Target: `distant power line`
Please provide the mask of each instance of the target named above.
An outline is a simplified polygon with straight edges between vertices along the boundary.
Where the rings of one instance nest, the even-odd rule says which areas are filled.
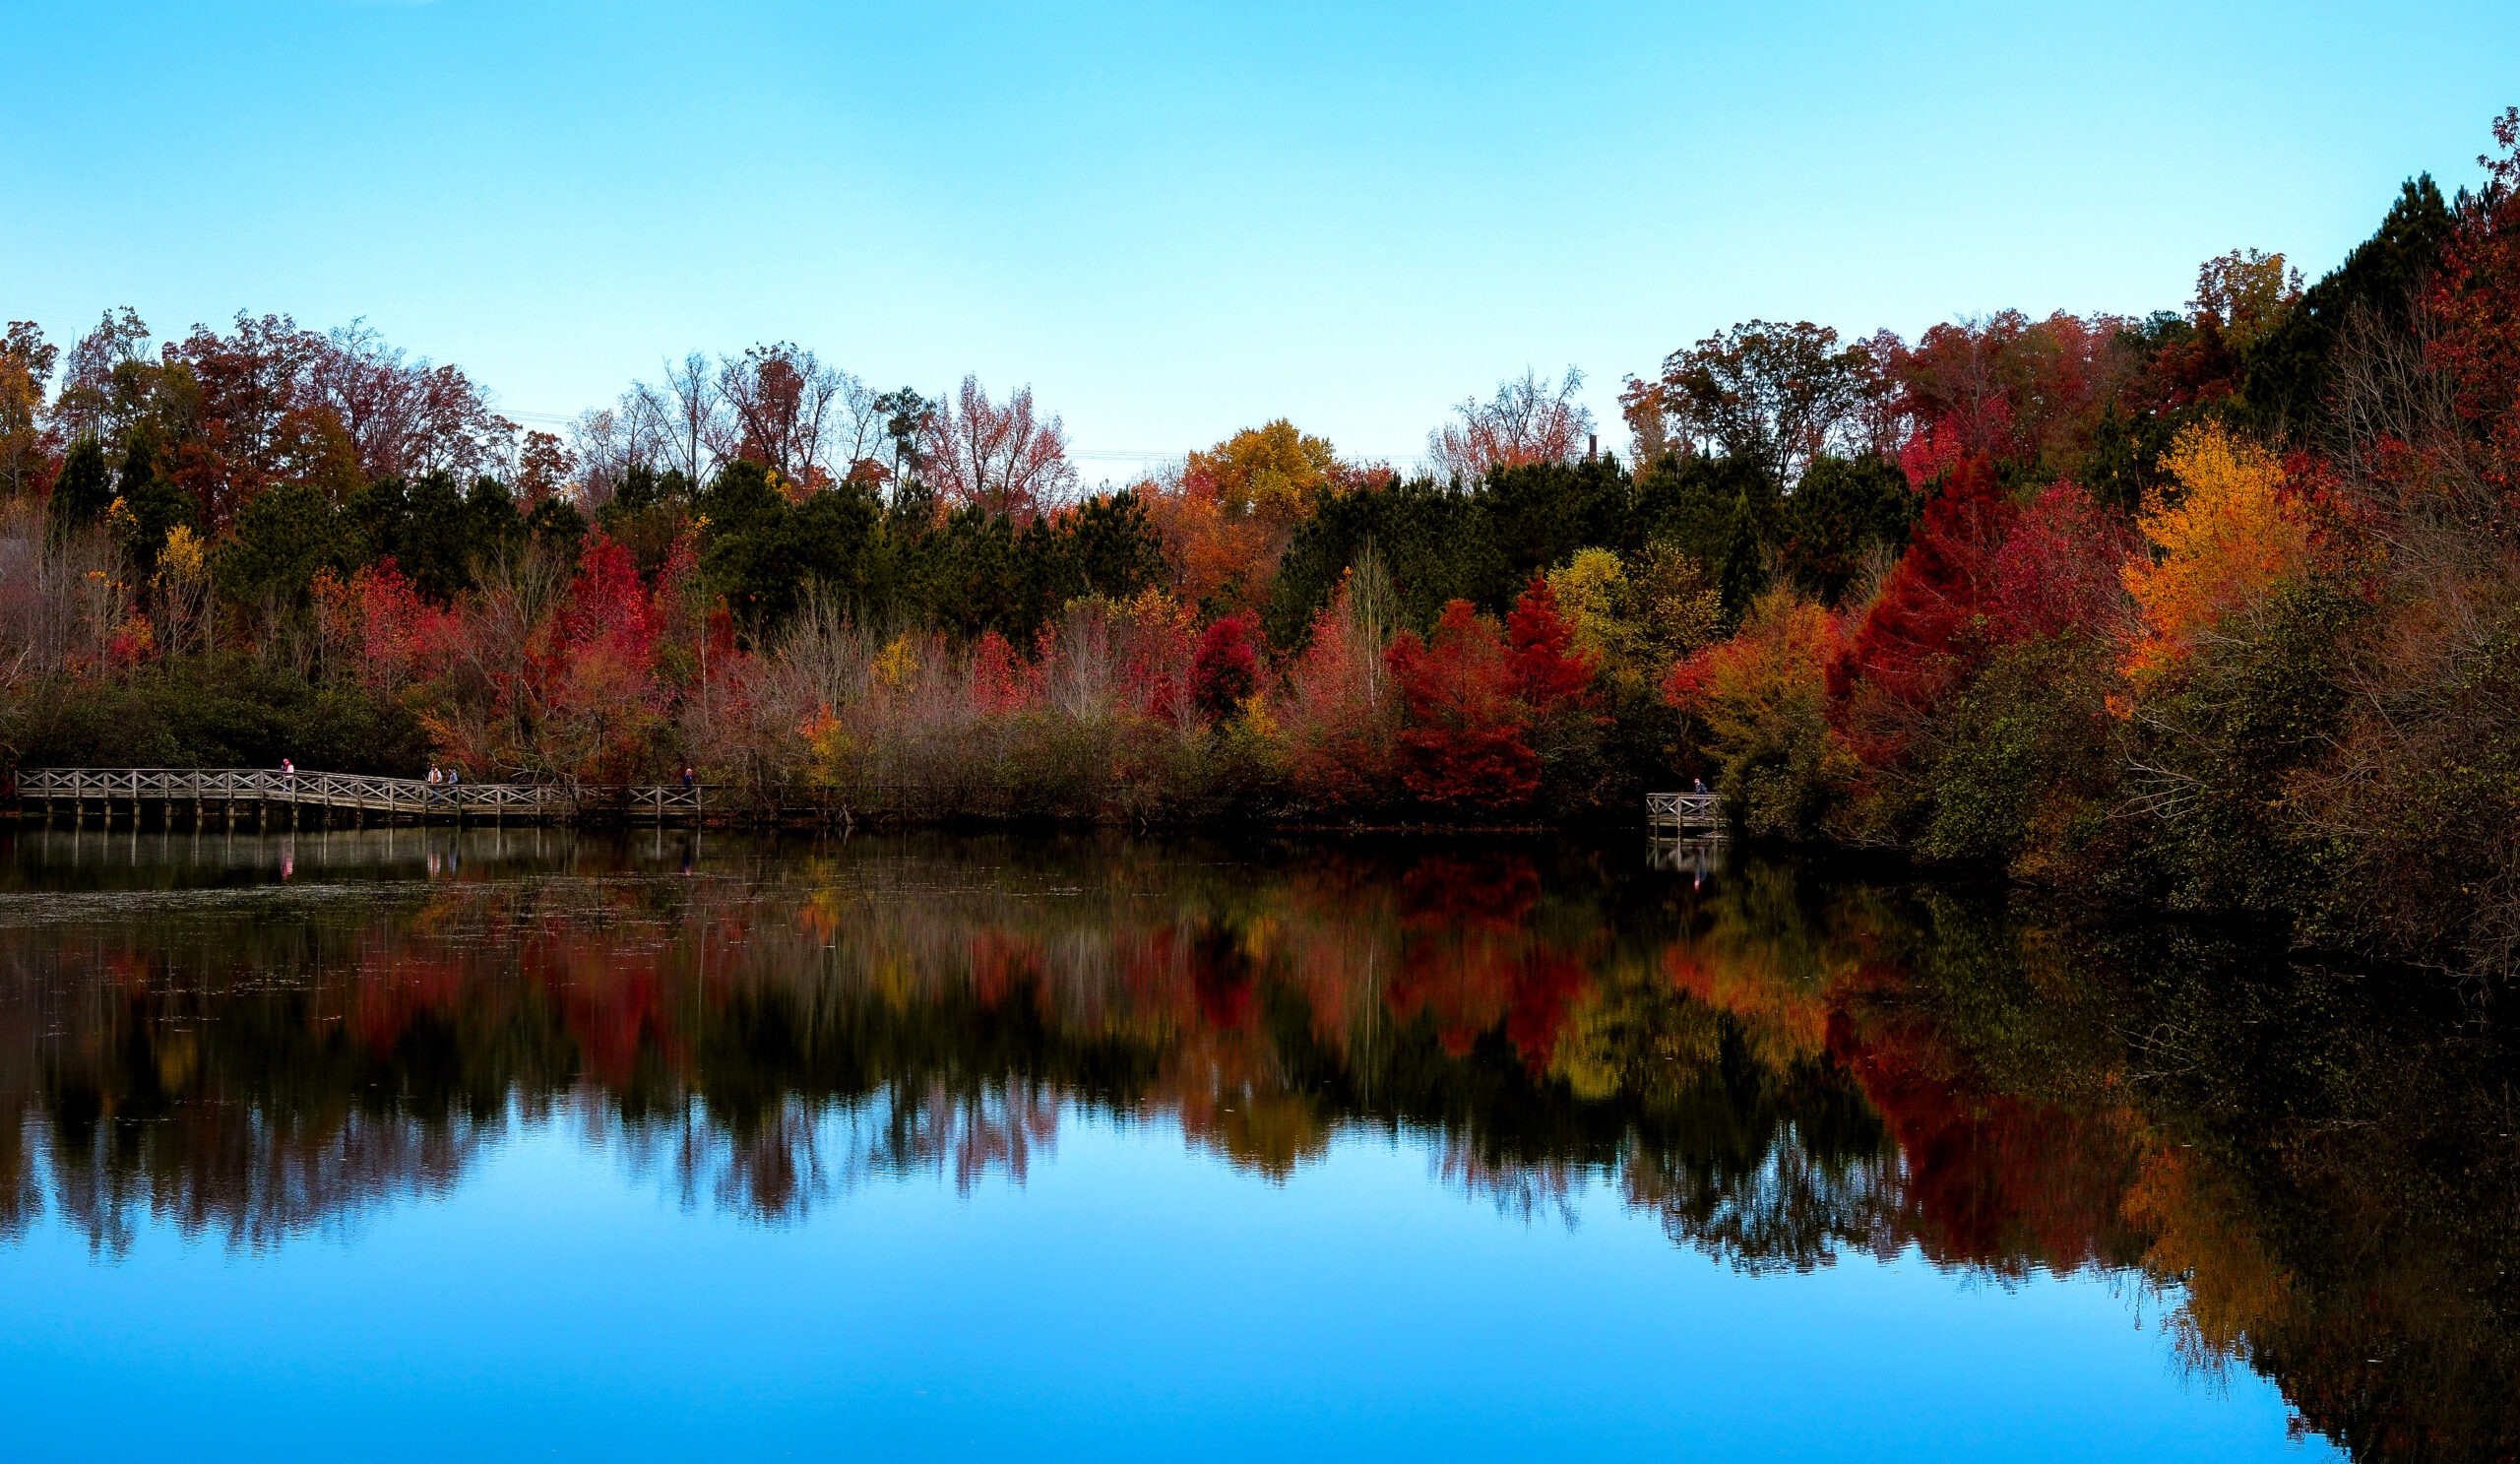
[[[1071,449],[1067,455],[1071,460],[1124,463],[1170,463],[1184,461],[1189,454],[1185,451],[1159,452],[1153,451],[1113,449]],[[1343,452],[1339,455],[1346,461],[1365,464],[1382,463],[1398,468],[1425,466],[1433,461],[1420,452],[1400,453],[1394,454]]]
[[[1186,461],[1188,450],[1159,450],[1093,448],[1072,448],[1066,456],[1076,462],[1146,467],[1164,466]],[[1350,462],[1385,464],[1403,471],[1427,470],[1432,462],[1421,452],[1383,454],[1349,452],[1341,455]],[[501,411],[502,415],[517,423],[567,427],[576,423],[577,415],[510,409]]]

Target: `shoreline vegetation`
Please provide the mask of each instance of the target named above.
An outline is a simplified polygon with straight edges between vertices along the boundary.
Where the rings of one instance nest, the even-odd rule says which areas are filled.
[[[2241,250],[2206,262],[2185,309],[2136,317],[2007,312],[1852,342],[1814,324],[1750,321],[1681,349],[1622,391],[1626,454],[1602,453],[1575,374],[1512,380],[1430,434],[1431,474],[1351,461],[1283,418],[1239,432],[1136,484],[1087,491],[1031,393],[878,391],[790,343],[684,358],[560,433],[518,430],[459,367],[410,358],[359,325],[321,334],[270,315],[161,343],[126,308],[64,349],[21,321],[0,346],[0,766],[263,766],[621,785],[700,777],[741,807],[893,821],[1492,826],[1634,821],[1646,791],[1708,783],[1745,835],[1874,849],[2004,873],[2118,908],[2275,918],[2328,948],[2499,979],[2520,951],[2520,109],[2495,121],[2483,178],[2446,196],[2427,176],[2408,182],[2369,239],[2312,285],[2281,256]]]

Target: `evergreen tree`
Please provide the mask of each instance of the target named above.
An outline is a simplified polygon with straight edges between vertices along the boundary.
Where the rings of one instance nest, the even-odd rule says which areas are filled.
[[[2243,393],[2248,424],[2275,435],[2312,443],[2331,430],[2335,355],[2357,321],[2369,329],[2404,331],[2410,322],[2414,298],[2429,278],[2453,226],[2450,211],[2428,173],[2407,182],[2373,236],[2359,245],[2340,266],[2304,292],[2299,304],[2247,352]]]
[[[171,530],[179,525],[199,529],[201,517],[194,499],[165,474],[162,440],[154,424],[144,422],[130,434],[124,460],[115,480],[115,496],[121,501],[123,517],[118,526],[142,579],[155,572],[158,555]]]
[[[62,531],[99,522],[113,499],[113,481],[102,443],[94,436],[81,437],[67,453],[49,500],[49,512],[55,528]]]

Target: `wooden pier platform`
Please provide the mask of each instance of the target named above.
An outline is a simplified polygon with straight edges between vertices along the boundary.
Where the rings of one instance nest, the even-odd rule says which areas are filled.
[[[1647,794],[1647,814],[1650,832],[1661,837],[1702,837],[1720,835],[1722,831],[1720,796],[1712,793],[1673,793]]]
[[[19,774],[16,795],[22,808],[48,816],[65,813],[82,823],[93,814],[110,823],[123,812],[136,824],[146,808],[156,808],[162,822],[237,826],[246,819],[265,827],[277,813],[293,828],[310,812],[323,821],[557,823],[613,819],[647,823],[699,822],[706,791],[700,786],[593,787],[560,783],[470,783],[434,787],[422,780],[369,775],[243,769],[28,769]]]

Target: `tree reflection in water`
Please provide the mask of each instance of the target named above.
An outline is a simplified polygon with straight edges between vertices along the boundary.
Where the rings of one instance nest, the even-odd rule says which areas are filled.
[[[1265,1180],[1283,1180],[1350,1131],[1424,1142],[1437,1179],[1512,1214],[1576,1221],[1590,1190],[1659,1216],[1671,1241],[1751,1272],[1810,1270],[1850,1252],[1922,1257],[1998,1279],[2098,1269],[2159,1296],[2187,1362],[2266,1370],[2312,1426],[2366,1457],[2491,1457],[2512,1451],[2511,1250],[2519,1234],[2509,1043],[2453,993],[2298,965],[2254,942],[2184,929],[2080,930],[1939,888],[1748,859],[1705,877],[1597,854],[1497,847],[1289,847],[1252,855],[1113,841],[862,840],[805,851],[733,846],[698,859],[676,844],[369,834],[282,841],[21,836],[0,888],[0,1231],[18,1236],[48,1210],[105,1253],[127,1247],[141,1218],[251,1249],[446,1188],[519,1126],[564,1122],[693,1204],[788,1224],[862,1184],[924,1176],[1024,1180],[1069,1112],[1161,1125]]]

